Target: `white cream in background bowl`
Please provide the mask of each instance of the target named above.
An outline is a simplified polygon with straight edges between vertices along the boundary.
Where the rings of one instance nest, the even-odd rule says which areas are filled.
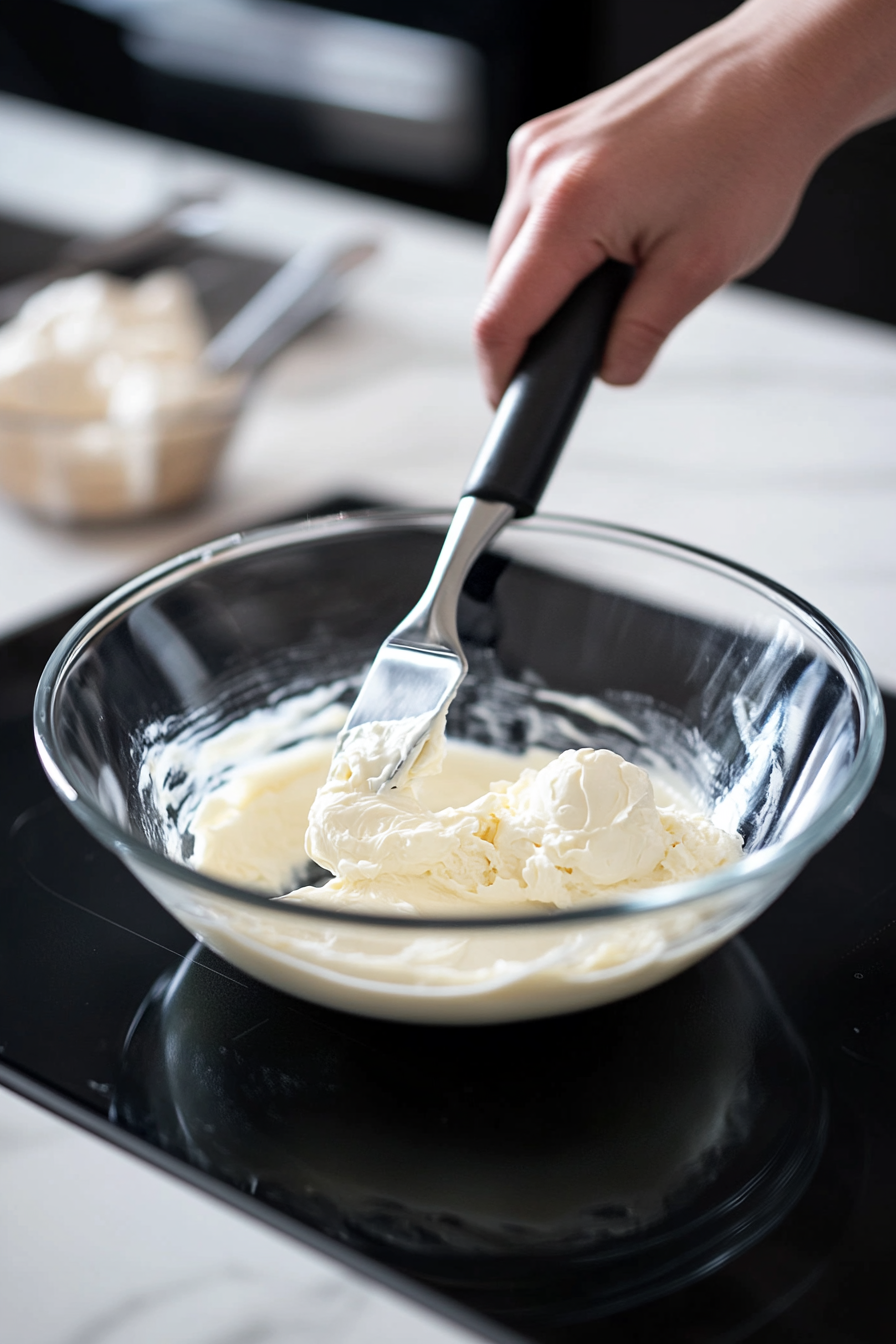
[[[165,269],[133,282],[96,272],[56,282],[30,298],[15,319],[0,329],[0,490],[52,521],[88,521],[139,516],[190,502],[207,487],[238,413],[246,382],[241,375],[216,376],[202,361],[208,334],[191,285],[181,273]]]

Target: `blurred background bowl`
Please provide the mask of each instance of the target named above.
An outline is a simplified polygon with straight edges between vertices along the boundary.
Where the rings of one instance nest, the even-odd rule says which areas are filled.
[[[543,913],[433,919],[363,915],[274,901],[269,894],[240,889],[189,868],[190,836],[172,858],[170,818],[160,814],[139,776],[148,744],[192,733],[197,740],[282,697],[344,678],[347,704],[382,638],[420,595],[449,522],[448,513],[410,512],[347,515],[232,537],[177,558],[125,586],[89,613],[54,652],[41,680],[34,713],[39,752],[52,782],[75,816],[120,857],[173,915],[220,954],[276,988],[333,1006],[376,1016],[424,1022],[485,1022],[539,1017],[612,1001],[659,982],[706,955],[760,913],[852,815],[872,784],[883,751],[884,731],[881,698],[861,654],[824,616],[768,579],[686,546],[615,526],[544,516],[512,524],[473,569],[461,600],[460,625],[472,668],[449,717],[449,734],[519,752],[531,745],[611,747],[660,776],[671,773],[716,823],[741,833],[744,860],[690,882],[654,888],[616,902]]]
[[[243,376],[229,375],[215,398],[167,410],[133,424],[98,418],[76,418],[0,407],[0,489],[28,509],[55,522],[99,521],[142,516],[193,503],[207,489],[239,416],[248,383]]]

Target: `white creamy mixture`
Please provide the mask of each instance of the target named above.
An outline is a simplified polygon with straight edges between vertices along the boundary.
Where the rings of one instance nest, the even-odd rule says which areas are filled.
[[[202,366],[202,353],[209,337],[189,282],[178,271],[158,271],[135,283],[97,272],[55,282],[26,301],[18,315],[0,330],[0,408],[83,419],[96,418],[129,425],[165,409],[214,396],[219,381]]]
[[[242,379],[217,375],[202,362],[208,333],[189,280],[177,271],[158,271],[135,283],[96,272],[56,282],[30,298],[15,318],[0,329],[0,484],[10,495],[40,512],[59,519],[117,517],[187,502],[206,485],[235,414]]]
[[[472,903],[498,910],[533,902],[544,907],[564,908],[588,899],[611,899],[633,890],[701,875],[741,855],[741,839],[673,806],[658,808],[648,773],[609,750],[568,750],[538,769],[511,757],[502,762],[504,778],[467,804],[436,809],[418,794],[418,781],[442,773],[447,760],[443,725],[438,725],[404,787],[376,792],[377,783],[408,727],[400,723],[368,723],[349,732],[336,754],[328,778],[311,807],[305,845],[310,857],[336,877],[313,897],[371,909],[394,906],[425,914],[459,913]],[[296,900],[312,895],[308,889],[295,893]]]
[[[610,751],[584,748],[554,756],[540,749],[519,757],[447,739],[440,724],[402,788],[375,790],[408,725],[376,723],[356,728],[343,739],[323,783],[333,741],[314,737],[286,751],[253,758],[202,799],[190,823],[196,867],[225,879],[283,892],[291,874],[300,875],[304,851],[334,878],[323,887],[299,887],[289,898],[373,912],[442,915],[537,907],[562,909],[586,900],[609,900],[638,889],[695,877],[738,858],[742,841],[669,797],[658,802],[647,772]]]
[[[542,914],[615,902],[627,893],[697,876],[738,859],[742,843],[702,815],[676,778],[656,778],[612,752],[580,748],[558,754],[538,747],[519,755],[445,737],[439,731],[403,788],[378,794],[370,786],[394,757],[399,726],[373,725],[348,735],[333,758],[351,684],[338,681],[255,710],[219,729],[213,710],[181,725],[159,723],[146,742],[139,789],[160,823],[168,855],[212,876],[280,898],[257,907],[196,893],[139,863],[134,870],[175,915],[225,957],[271,985],[332,1006],[388,1018],[453,1023],[513,1020],[592,1006],[647,988],[704,956],[745,922],[718,894],[696,904],[597,920],[474,927],[483,915]],[[461,928],[402,928],[403,920],[378,926],[301,915],[310,907],[357,913],[468,919]],[[308,852],[333,877],[318,888],[305,851],[307,821]],[[547,714],[555,735],[573,730],[555,714]],[[532,727],[540,711],[536,692],[531,698]],[[602,722],[602,706],[592,705],[594,722]]]

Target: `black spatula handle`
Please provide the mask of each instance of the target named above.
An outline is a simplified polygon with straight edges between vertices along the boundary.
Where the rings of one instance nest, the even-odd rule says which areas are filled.
[[[519,518],[533,513],[549,480],[601,360],[614,315],[631,276],[632,267],[610,260],[586,277],[540,331],[533,336],[515,374],[500,403],[491,428],[473,466],[462,493],[484,500],[510,503]]]

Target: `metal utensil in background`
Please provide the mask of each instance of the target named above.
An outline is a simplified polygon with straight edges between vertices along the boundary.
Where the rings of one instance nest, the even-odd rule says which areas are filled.
[[[219,204],[227,188],[226,181],[213,182],[193,191],[183,191],[174,196],[158,214],[136,229],[106,237],[82,236],[73,239],[61,248],[53,265],[0,286],[0,323],[13,318],[28,298],[55,281],[73,277],[95,269],[119,269],[151,264],[158,261],[188,238],[206,237],[217,231],[221,223]]]
[[[470,473],[429,584],[418,603],[381,646],[349,715],[344,733],[366,722],[408,720],[407,729],[379,778],[370,785],[380,790],[397,787],[418,756],[438,717],[447,709],[467,671],[467,661],[457,633],[457,604],[464,581],[475,559],[511,519],[534,513],[601,360],[615,312],[630,278],[631,268],[610,260],[586,278],[531,341],[499,405],[492,426]]]
[[[369,240],[335,240],[308,244],[287,261],[211,341],[205,351],[205,362],[218,373],[236,370],[253,372],[268,361],[289,341],[335,306],[343,295],[345,275],[377,252],[377,244]]]

